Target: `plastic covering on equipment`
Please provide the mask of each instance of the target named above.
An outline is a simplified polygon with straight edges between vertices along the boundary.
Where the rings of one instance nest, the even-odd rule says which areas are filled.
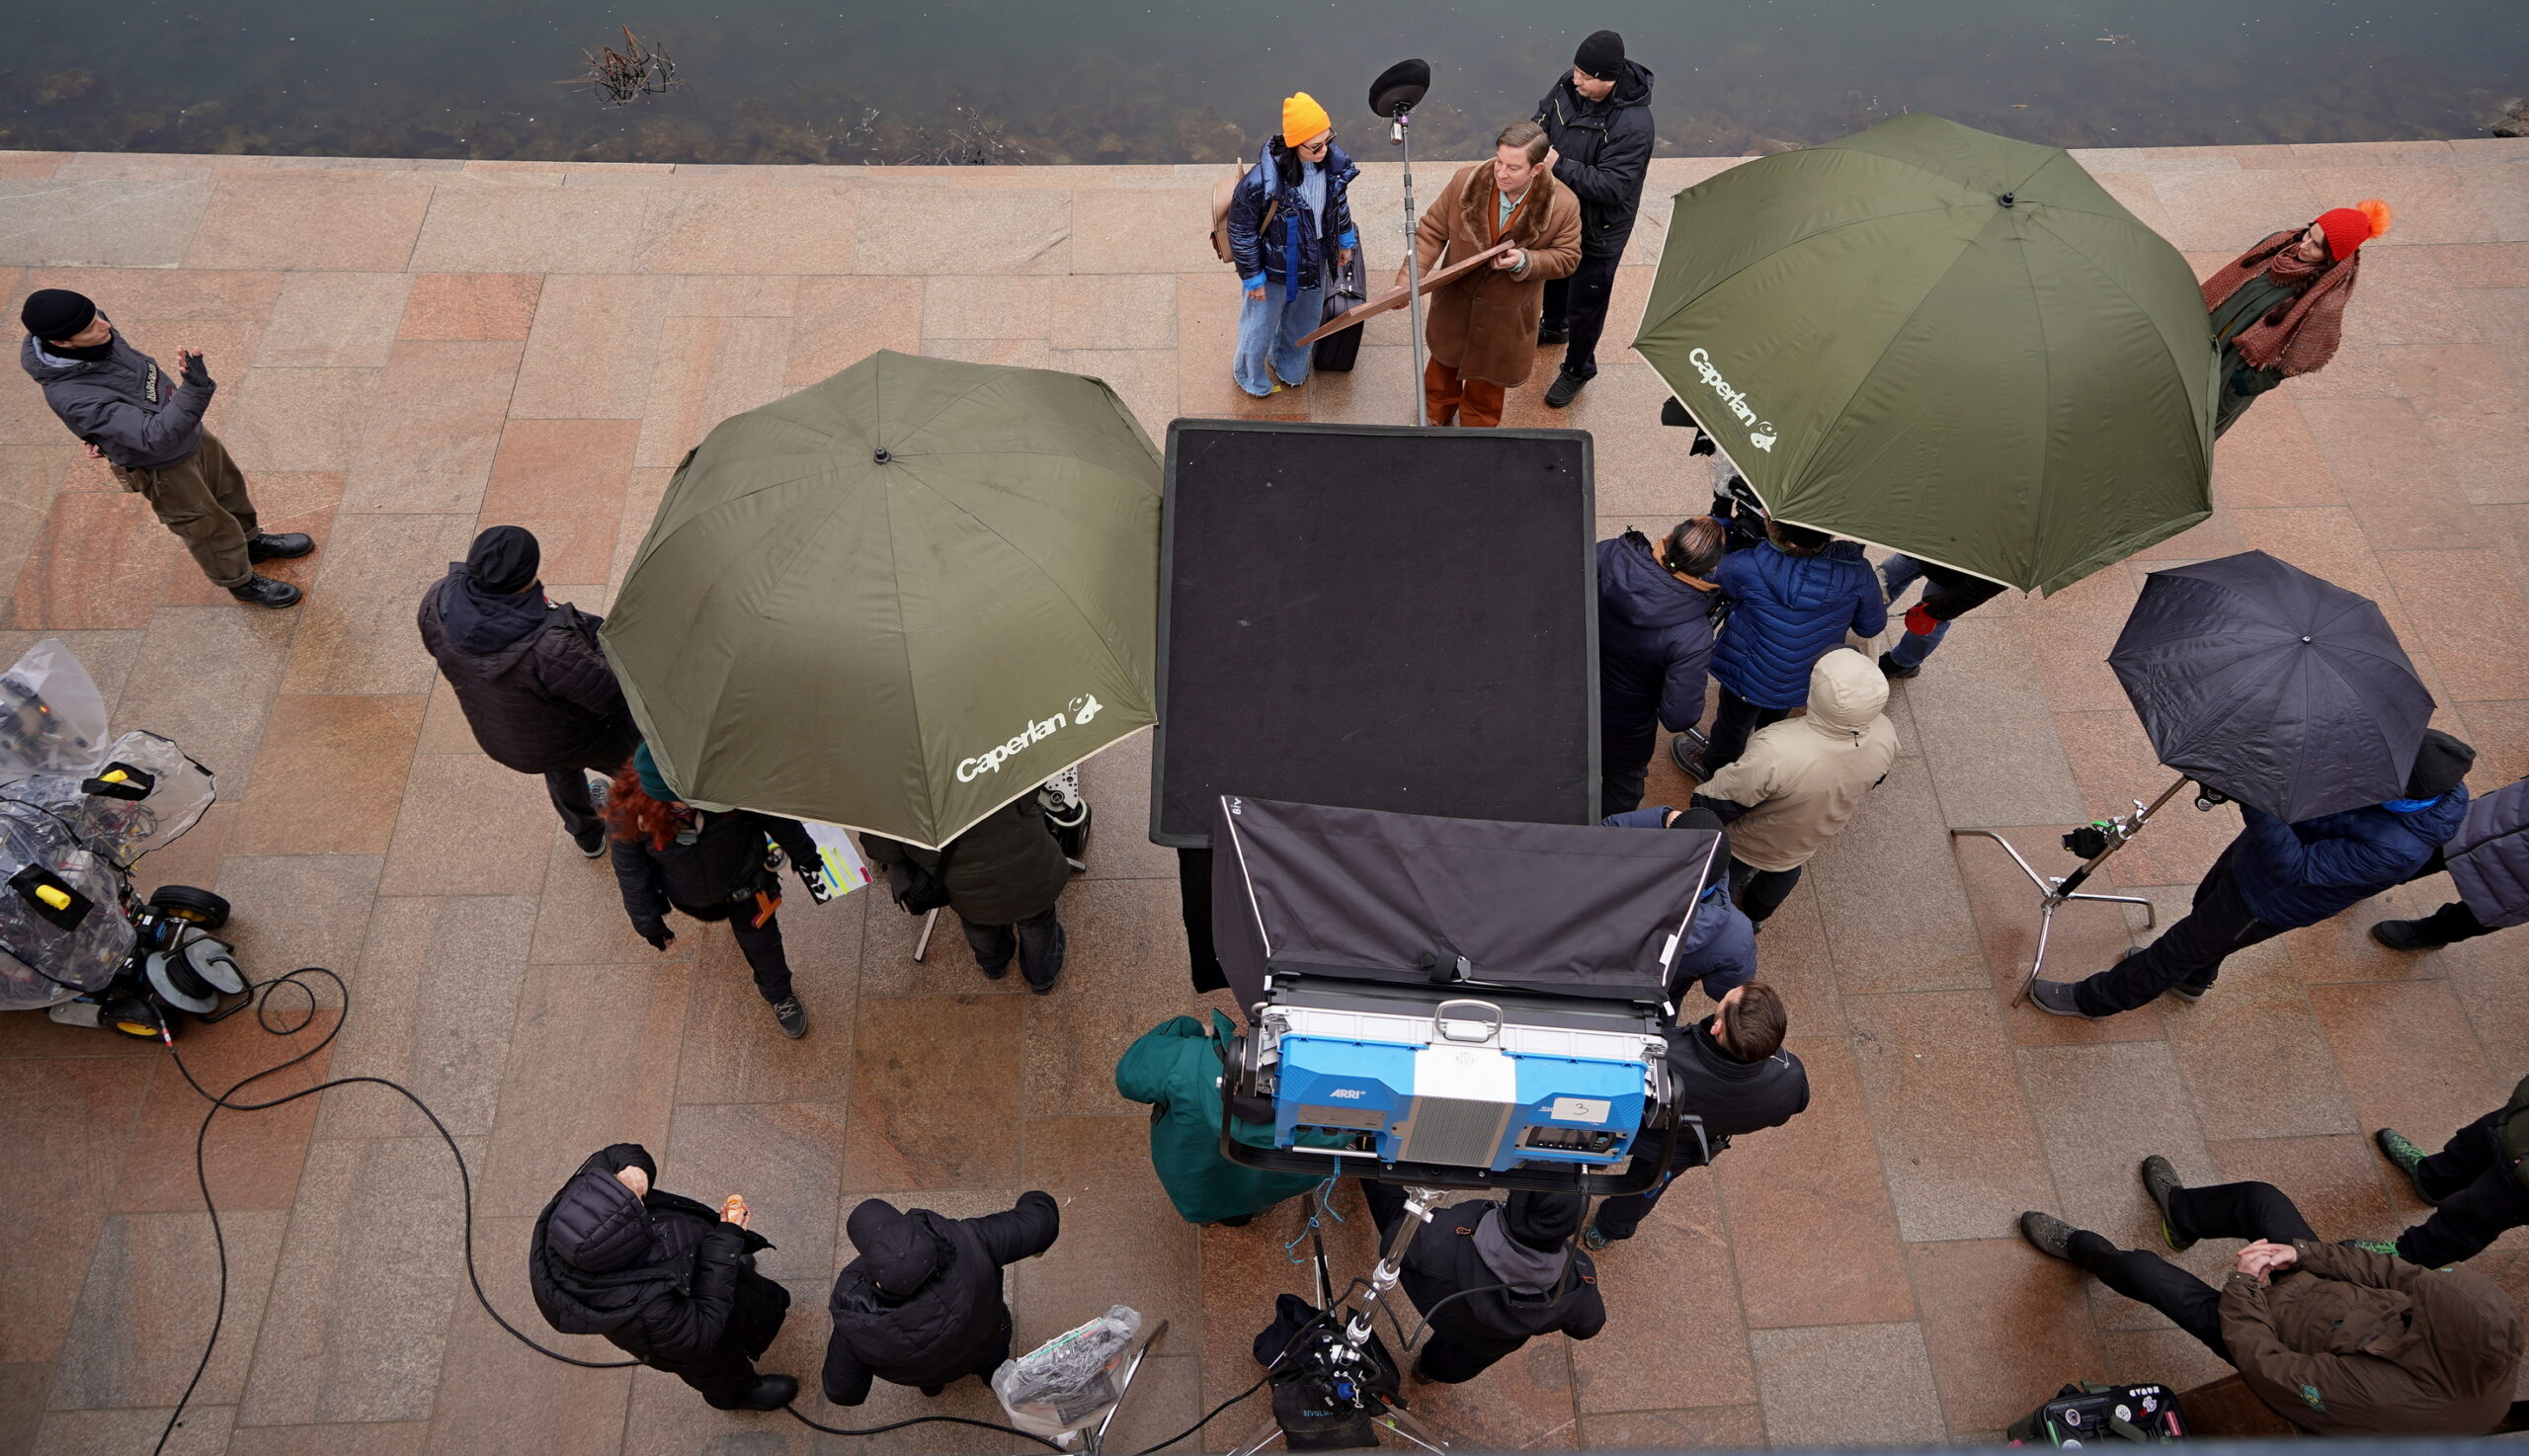
[[[1133,1309],[1118,1305],[1102,1315],[1058,1335],[1033,1350],[1003,1363],[992,1376],[990,1384],[1012,1421],[1017,1427],[1052,1439],[1085,1428],[1119,1398],[1118,1377],[1142,1330],[1142,1317]]]
[[[145,795],[135,799],[97,793],[86,793],[77,820],[80,838],[127,869],[141,856],[181,837],[199,821],[215,796],[215,779],[210,770],[159,734],[135,730],[117,739],[105,757],[104,771],[110,774],[125,768],[125,782],[150,781]]]
[[[0,802],[0,1011],[38,1009],[107,986],[129,956],[136,935],[121,904],[122,880],[110,861],[80,846],[60,817],[29,804]]]
[[[43,638],[0,676],[0,779],[35,774],[66,774],[77,778],[92,772],[105,762],[107,715],[103,696],[83,665],[58,639]]]

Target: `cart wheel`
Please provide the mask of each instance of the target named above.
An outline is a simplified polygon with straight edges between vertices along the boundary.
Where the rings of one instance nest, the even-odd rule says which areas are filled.
[[[208,930],[220,929],[230,918],[230,904],[226,899],[209,891],[183,885],[165,885],[150,896],[151,904],[171,916]]]
[[[144,998],[117,998],[101,1006],[100,1025],[114,1032],[134,1039],[154,1041],[160,1039],[162,1023],[172,1029],[172,1020],[166,1011]]]

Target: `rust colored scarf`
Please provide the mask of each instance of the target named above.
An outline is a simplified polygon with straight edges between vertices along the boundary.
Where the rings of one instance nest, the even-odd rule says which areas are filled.
[[[2329,363],[2341,342],[2342,315],[2358,274],[2360,253],[2338,264],[2307,264],[2288,252],[2305,229],[2293,229],[2272,234],[2218,271],[2200,286],[2207,310],[2216,309],[2261,271],[2278,283],[2301,290],[2288,306],[2278,306],[2239,332],[2232,341],[2250,367],[2276,369],[2288,377],[2313,371]]]

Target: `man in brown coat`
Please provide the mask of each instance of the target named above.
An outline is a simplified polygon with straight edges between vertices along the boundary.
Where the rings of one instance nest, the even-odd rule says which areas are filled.
[[[1507,240],[1512,250],[1430,294],[1426,334],[1429,357],[1424,383],[1429,425],[1499,426],[1507,388],[1526,381],[1534,363],[1544,283],[1571,275],[1582,257],[1579,202],[1552,174],[1554,156],[1543,128],[1520,120],[1499,133],[1495,160],[1460,168],[1424,214],[1417,230],[1418,265],[1427,277],[1444,263],[1473,257]]]
[[[2246,1238],[2220,1292],[2151,1252],[2118,1250],[2105,1239],[2037,1211],[2021,1215],[2022,1234],[2040,1251],[2076,1264],[2124,1296],[2152,1305],[2241,1372],[2243,1382],[2270,1410],[2309,1433],[2325,1436],[2483,1435],[2507,1415],[2523,1342],[2522,1319],[2508,1296],[2484,1278],[2461,1269],[2430,1270],[2359,1249],[2322,1243],[2288,1198],[2268,1183],[2251,1181],[2189,1189],[2166,1159],[2154,1155],[2141,1164],[2142,1181],[2161,1212],[2163,1238],[2174,1252],[2207,1238]]]

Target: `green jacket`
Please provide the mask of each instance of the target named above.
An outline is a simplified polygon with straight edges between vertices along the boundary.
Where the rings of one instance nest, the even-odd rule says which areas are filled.
[[[1221,1155],[1218,1144],[1223,1107],[1220,1086],[1225,1048],[1236,1027],[1225,1013],[1214,1010],[1210,1028],[1188,1014],[1173,1017],[1140,1036],[1119,1059],[1115,1071],[1115,1088],[1126,1099],[1152,1105],[1150,1144],[1153,1167],[1183,1221],[1199,1225],[1254,1214],[1310,1188],[1321,1179],[1304,1174],[1269,1173],[1233,1164]],[[1271,1129],[1240,1119],[1232,1124],[1232,1135],[1249,1146],[1270,1147]]]

